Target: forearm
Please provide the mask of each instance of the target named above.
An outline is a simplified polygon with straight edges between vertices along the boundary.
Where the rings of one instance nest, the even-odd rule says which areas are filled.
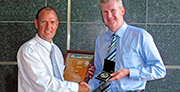
[[[156,62],[158,63],[147,65],[146,65],[139,67],[135,68],[131,68],[129,69],[130,71],[129,78],[133,80],[146,80],[144,81],[150,80],[157,79],[165,77],[166,73],[166,70],[164,65],[162,64],[164,63]]]

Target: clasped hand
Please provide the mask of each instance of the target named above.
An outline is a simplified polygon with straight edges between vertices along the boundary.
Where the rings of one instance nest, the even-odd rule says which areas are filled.
[[[83,82],[81,82],[80,84],[79,82],[79,87],[78,92],[90,92],[90,89],[87,83]]]
[[[96,70],[94,66],[92,65],[93,64],[89,65],[88,71],[86,75],[86,77],[91,79],[94,75],[95,70]]]

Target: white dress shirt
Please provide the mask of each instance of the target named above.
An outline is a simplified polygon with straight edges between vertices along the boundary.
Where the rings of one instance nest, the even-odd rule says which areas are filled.
[[[50,43],[42,39],[36,34],[36,36],[32,39],[21,46],[17,54],[17,61],[19,70],[18,71],[18,92],[77,92],[78,90],[78,83],[72,82],[64,81],[63,75],[64,71],[64,60],[61,52],[57,46],[52,42],[53,43]],[[51,45],[53,45],[55,50],[55,55],[58,67],[63,81],[60,80],[54,77],[53,72],[50,56]]]

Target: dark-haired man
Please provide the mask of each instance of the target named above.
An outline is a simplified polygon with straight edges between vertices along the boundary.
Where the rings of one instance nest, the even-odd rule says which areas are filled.
[[[30,40],[22,45],[19,50],[17,54],[17,59],[19,71],[18,69],[18,92],[89,92],[89,87],[85,82],[77,83],[73,82],[65,81],[63,77],[64,67],[64,62],[62,54],[58,47],[54,44],[52,40],[55,34],[58,27],[59,21],[58,21],[56,12],[51,8],[49,7],[44,7],[38,11],[36,18],[34,21],[35,26],[38,31],[38,32],[35,37]]]

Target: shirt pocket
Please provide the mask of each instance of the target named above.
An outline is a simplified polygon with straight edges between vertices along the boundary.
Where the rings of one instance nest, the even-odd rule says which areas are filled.
[[[123,64],[125,68],[135,68],[139,66],[142,62],[142,60],[141,56],[137,53],[133,51],[129,51],[131,52],[127,52],[122,55]]]

